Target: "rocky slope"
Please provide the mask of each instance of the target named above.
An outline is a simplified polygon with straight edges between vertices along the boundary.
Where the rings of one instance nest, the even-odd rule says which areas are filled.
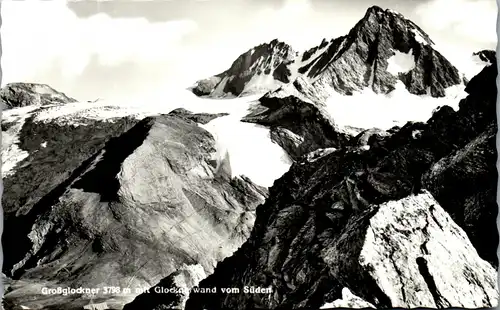
[[[4,179],[3,203],[5,223],[3,237],[4,260],[3,272],[13,280],[6,294],[6,302],[19,306],[48,309],[79,309],[93,297],[94,302],[105,301],[115,309],[140,293],[135,288],[149,287],[184,265],[198,265],[204,272],[211,273],[217,261],[229,255],[246,240],[253,225],[255,207],[264,201],[267,190],[254,184],[246,177],[232,178],[227,158],[216,157],[215,139],[196,122],[206,123],[218,115],[193,114],[185,110],[175,110],[171,114],[145,118],[141,120],[133,118],[117,118],[104,121],[86,119],[86,125],[71,125],[48,121],[36,121],[36,110],[24,120],[17,145],[27,154]],[[41,286],[52,287],[79,287],[102,288],[108,286],[132,288],[131,292],[92,296],[72,295],[40,295]]]
[[[2,110],[27,106],[34,105],[42,105],[63,104],[78,101],[67,96],[63,93],[57,91],[45,84],[27,83],[9,83],[0,90],[0,106]]]
[[[288,84],[293,91],[297,91],[314,101],[324,101],[334,92],[348,95],[366,89],[385,94],[393,91],[398,83],[402,83],[409,93],[419,95],[429,94],[434,97],[443,97],[448,87],[461,84],[463,80],[457,69],[443,56],[433,48],[433,42],[422,29],[399,13],[374,6],[368,9],[365,15],[352,29],[347,35],[329,41],[323,40],[321,44],[301,54],[294,53],[287,44],[276,41],[253,49],[240,56],[229,70],[211,78],[198,82],[192,91],[198,95],[208,95],[219,98],[225,94],[240,95],[262,90],[274,91]],[[263,76],[260,69],[262,63],[266,64]],[[259,88],[254,88],[254,81],[259,80]]]
[[[312,162],[298,162],[272,187],[265,203],[257,208],[257,219],[250,237],[232,256],[219,263],[214,273],[199,283],[198,289],[217,289],[213,294],[191,292],[185,309],[237,309],[258,308],[271,309],[316,308],[343,298],[342,291],[348,288],[353,295],[376,307],[461,307],[472,308],[497,306],[498,300],[496,249],[498,245],[496,193],[497,181],[495,136],[497,130],[495,109],[497,65],[484,68],[467,86],[468,96],[461,101],[457,112],[445,106],[438,110],[427,123],[411,123],[383,134],[377,132],[367,133],[352,141],[352,145],[325,155]],[[245,286],[270,290],[254,294],[244,293]],[[221,288],[239,288],[240,292],[224,293]]]

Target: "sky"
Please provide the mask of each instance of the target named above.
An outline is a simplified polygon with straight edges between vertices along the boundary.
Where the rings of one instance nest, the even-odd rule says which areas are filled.
[[[290,44],[299,51],[318,45],[323,38],[331,39],[346,34],[365,13],[368,7],[375,5],[396,10],[415,22],[429,34],[443,54],[459,68],[473,52],[484,49],[496,49],[497,3],[493,0],[381,0],[377,2],[362,0],[247,0],[89,1],[25,0],[21,1],[3,1],[1,5],[2,85],[12,82],[27,82],[44,83],[79,100],[93,100],[99,98],[141,98],[144,94],[177,87],[188,87],[198,80],[225,71],[238,56],[254,46],[277,38]]]

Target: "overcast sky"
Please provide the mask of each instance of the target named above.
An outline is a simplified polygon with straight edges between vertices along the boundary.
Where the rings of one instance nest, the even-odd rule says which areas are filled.
[[[2,1],[1,6],[2,25],[0,30],[2,42],[2,84],[21,81],[45,83],[78,99],[133,97],[169,87],[185,87],[199,79],[221,72],[230,66],[237,56],[256,45],[278,38],[301,50],[317,45],[324,38],[330,39],[346,34],[363,15],[368,7],[374,4],[398,11],[421,26],[439,46],[440,50],[459,67],[463,58],[480,49],[496,49],[496,29],[497,7],[495,0],[381,0],[377,2],[362,0],[191,0],[149,1],[80,1],[76,2],[25,0],[21,1]]]

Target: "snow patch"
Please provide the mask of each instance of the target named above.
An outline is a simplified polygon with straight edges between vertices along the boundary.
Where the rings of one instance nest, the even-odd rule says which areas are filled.
[[[62,94],[59,93],[50,87],[50,86],[42,84],[34,84],[32,90],[36,93],[43,95],[45,94],[48,95],[57,96],[55,97],[63,98]]]
[[[392,9],[387,9],[387,11],[393,14],[398,15],[402,15],[402,14]]]
[[[298,70],[302,67],[306,66],[310,64],[319,60],[319,56],[321,55],[330,48],[331,43],[330,42],[323,47],[315,51],[307,60],[303,61],[302,62],[303,54],[303,53],[299,55],[295,61],[289,65],[288,66],[289,71],[290,69],[291,74],[290,81],[292,82],[298,78],[299,76],[306,77],[307,77],[310,69],[306,72],[304,74],[300,74]]]
[[[395,86],[395,90],[386,95],[376,93],[369,88],[349,96],[334,93],[326,101],[325,108],[338,126],[346,128],[350,126],[363,129],[376,128],[386,130],[396,126],[402,126],[409,121],[413,121],[426,122],[432,115],[433,111],[438,107],[446,105],[458,110],[460,99],[467,97],[464,84],[452,86],[446,89],[446,96],[442,98],[436,98],[429,95],[416,95],[409,93],[404,84],[399,80]]]
[[[260,94],[258,93],[264,94],[270,90],[272,91],[276,90],[285,84],[275,79],[272,74],[258,74],[253,76],[247,83],[243,91],[240,96],[244,96],[248,94]]]
[[[314,162],[321,158],[334,152],[338,150],[335,148],[325,148],[323,149],[319,149],[311,152],[307,154],[306,158],[308,162]]]
[[[426,39],[425,39],[421,33],[421,32],[416,29],[412,29],[410,30],[414,35],[414,37],[417,42],[424,45],[429,45],[429,44]]]
[[[421,136],[422,132],[421,130],[414,130],[412,133],[412,138],[415,139],[419,138]]]
[[[216,138],[219,156],[223,156],[228,153],[232,173],[232,177],[243,175],[247,176],[255,183],[266,187],[270,187],[276,179],[282,176],[289,168],[292,164],[283,149],[271,140],[269,129],[252,123],[245,123],[240,121],[243,115],[237,113],[215,119],[205,125],[199,125],[209,132]]]
[[[492,63],[491,62],[482,60],[479,55],[474,55],[467,60],[469,61],[464,61],[460,69],[462,70],[460,70],[466,78],[470,80],[471,79],[478,74],[486,67],[492,65]]]
[[[47,144],[47,142],[45,141],[43,142],[42,142],[40,146],[43,148],[46,148]]]
[[[397,76],[400,73],[407,73],[415,68],[415,58],[412,49],[408,53],[404,53],[397,50],[393,50],[395,54],[388,59],[388,64],[387,71],[392,74]]]
[[[325,304],[319,309],[340,308],[351,308],[355,309],[364,308],[376,308],[375,306],[367,302],[361,298],[355,295],[345,286],[342,290],[342,299],[335,300],[334,302]]]
[[[206,278],[207,276],[204,269],[199,263],[195,265],[184,265],[181,269],[179,275],[173,277],[173,281],[175,285],[179,288],[181,292],[185,292],[182,297],[179,305],[181,309],[184,309],[186,303],[189,296],[189,293],[191,289],[199,284],[199,282]]]
[[[14,167],[20,162],[29,156],[29,153],[21,149],[14,143],[2,149],[2,178],[4,178],[13,174],[14,174]],[[2,135],[2,141],[4,138],[3,133]]]

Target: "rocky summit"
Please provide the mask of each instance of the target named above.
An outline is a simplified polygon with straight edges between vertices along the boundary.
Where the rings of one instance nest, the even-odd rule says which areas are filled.
[[[385,308],[390,307],[467,308],[496,307],[498,303],[497,266],[496,250],[498,245],[496,191],[497,183],[495,135],[497,131],[496,112],[496,86],[497,68],[496,64],[486,67],[467,84],[468,96],[462,100],[458,112],[446,106],[439,108],[426,123],[409,122],[406,126],[386,132],[374,130],[364,132],[340,149],[323,154],[313,161],[296,162],[284,176],[275,182],[265,203],[258,207],[255,225],[249,238],[235,253],[218,264],[214,272],[191,289],[184,309],[274,309],[317,308],[338,305]],[[145,306],[146,295],[133,309],[161,309],[157,303],[155,308]],[[259,294],[244,293],[248,287],[265,289]],[[222,288],[237,288],[229,293]],[[213,290],[211,294],[202,293]]]
[[[193,92],[198,95],[217,97],[266,91],[275,91],[287,85],[309,98],[318,101],[324,101],[334,92],[347,95],[368,89],[376,93],[386,94],[396,89],[398,83],[402,83],[409,93],[417,95],[429,95],[433,97],[444,97],[448,87],[464,83],[461,74],[449,61],[434,48],[434,43],[422,29],[399,13],[389,9],[385,10],[376,5],[368,9],[365,15],[351,30],[347,35],[329,41],[323,40],[319,45],[300,54],[292,51],[291,47],[281,42],[275,41],[255,48],[240,56],[228,71],[197,83],[193,88]],[[257,82],[259,87],[254,87]]]
[[[56,309],[79,309],[93,298],[94,302],[103,301],[114,307],[122,305],[138,294],[134,289],[151,287],[159,280],[184,266],[200,269],[202,275],[212,271],[217,261],[231,254],[247,239],[253,226],[255,208],[262,203],[268,190],[252,183],[248,178],[231,176],[226,158],[217,158],[214,138],[195,121],[205,122],[218,116],[192,114],[185,110],[176,110],[169,114],[139,119],[121,118],[105,121],[90,121],[86,126],[73,126],[50,122],[35,122],[33,116],[27,118],[22,127],[18,144],[28,155],[16,165],[12,174],[4,177],[3,205],[5,222],[3,238],[4,259],[3,273],[12,280],[7,290],[6,302],[31,308]],[[101,289],[101,294],[91,296],[76,294],[51,296],[50,300],[40,298],[40,280],[47,288],[64,287],[89,287]],[[102,286],[132,288],[128,295],[122,292],[104,293]]]

